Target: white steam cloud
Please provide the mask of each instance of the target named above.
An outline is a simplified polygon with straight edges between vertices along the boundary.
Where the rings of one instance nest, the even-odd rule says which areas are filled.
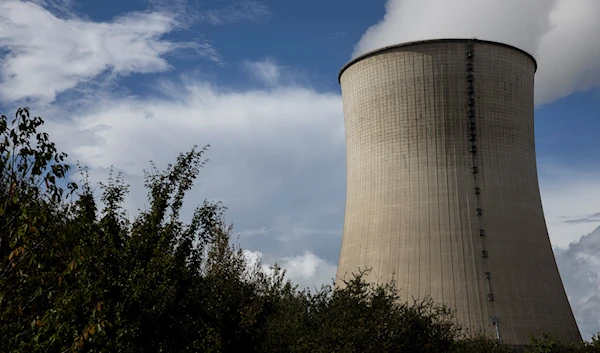
[[[524,49],[536,57],[538,64],[538,71],[536,77],[536,103],[541,104],[550,102],[575,92],[588,90],[600,86],[600,22],[596,19],[600,11],[600,1],[594,0],[453,0],[387,0],[385,17],[367,30],[355,47],[353,57],[381,47],[409,41],[443,38],[476,38],[503,42]]]

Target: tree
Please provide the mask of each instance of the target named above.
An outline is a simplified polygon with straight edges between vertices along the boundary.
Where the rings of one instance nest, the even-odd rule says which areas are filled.
[[[421,300],[408,303],[401,301],[393,284],[378,286],[370,284],[364,281],[364,272],[358,274],[343,287],[333,291],[329,285],[314,293],[306,291],[296,293],[288,290],[280,303],[283,307],[276,316],[271,317],[268,329],[268,334],[263,351],[276,352],[444,352],[451,348],[460,329],[452,318],[452,312],[445,307],[434,303],[429,299]]]
[[[243,332],[215,343],[209,337],[230,335],[229,325],[245,325],[246,316],[225,315],[213,309],[218,306],[250,312],[257,302],[253,294],[263,282],[256,278],[244,281],[241,275],[243,259],[241,252],[234,252],[229,244],[229,230],[222,218],[224,206],[206,200],[195,212],[190,222],[186,223],[179,218],[183,199],[203,165],[206,147],[180,155],[175,163],[162,172],[153,166],[145,175],[150,207],[130,223],[125,217],[121,205],[128,190],[121,175],[112,176],[102,187],[103,210],[99,210],[90,187],[86,181],[75,195],[76,185],[64,180],[69,167],[62,163],[67,156],[58,152],[45,133],[35,133],[43,121],[39,118],[30,119],[29,109],[19,109],[12,127],[8,126],[6,117],[2,116],[2,158],[0,162],[2,201],[0,212],[2,230],[0,248],[2,271],[0,275],[0,351],[30,352],[37,351],[162,351],[203,350],[210,344],[242,343]],[[229,294],[230,301],[223,303],[221,297],[209,294],[222,291]],[[66,200],[61,184],[67,185],[71,198]],[[37,145],[30,142],[35,134]]]

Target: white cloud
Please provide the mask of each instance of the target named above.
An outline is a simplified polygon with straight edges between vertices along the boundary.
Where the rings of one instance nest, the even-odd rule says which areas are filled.
[[[469,38],[474,37],[508,43],[526,50],[533,54],[537,59],[538,65],[536,92],[536,103],[541,104],[546,103],[578,91],[586,90],[600,85],[600,23],[597,19],[597,15],[600,11],[600,3],[596,0],[530,0],[526,1],[514,0],[493,1],[463,0],[448,1],[442,0],[388,0],[386,4],[386,14],[379,23],[369,28],[355,47],[354,56],[385,46],[416,40],[444,38]]]
[[[70,144],[76,157],[86,161],[92,168],[113,165],[126,165],[127,172],[138,173],[150,158],[160,163],[168,161],[175,151],[185,151],[194,144],[212,143],[215,147],[214,152],[218,154],[244,150],[244,157],[253,160],[252,153],[261,154],[256,156],[285,162],[292,169],[298,164],[309,163],[311,159],[318,158],[322,147],[332,144],[343,147],[344,132],[341,123],[341,104],[338,94],[323,94],[303,88],[281,88],[276,91],[253,90],[237,92],[223,91],[207,83],[184,80],[184,84],[168,82],[163,85],[163,92],[178,97],[177,100],[153,97],[144,98],[128,97],[101,100],[84,110],[78,112],[80,117],[76,123],[76,131],[90,133],[98,138],[92,140],[86,139]],[[312,139],[320,139],[317,144],[306,143]],[[273,179],[272,186],[277,186],[277,180]]]
[[[66,147],[71,162],[78,160],[91,169],[92,181],[103,180],[112,164],[124,172],[133,194],[127,200],[127,208],[133,211],[146,206],[143,185],[143,169],[149,166],[148,161],[153,159],[160,168],[173,161],[179,152],[187,151],[194,145],[212,144],[207,155],[210,160],[186,202],[191,206],[201,203],[204,198],[223,201],[246,248],[263,250],[285,256],[317,247],[316,255],[335,260],[339,253],[343,207],[345,170],[344,163],[344,134],[341,99],[338,94],[319,92],[306,87],[280,85],[275,88],[234,90],[215,86],[196,78],[187,76],[180,80],[165,81],[155,86],[161,94],[147,97],[100,95],[94,100],[78,104],[70,110],[70,115],[77,118],[67,122],[53,119],[65,115],[66,109],[43,110],[48,122],[47,128],[59,146]]]
[[[280,266],[285,269],[288,277],[301,288],[319,288],[323,285],[332,284],[336,274],[337,266],[325,260],[320,258],[311,252],[307,251],[300,255],[284,258]]]
[[[536,49],[539,39],[550,27],[549,15],[556,0],[531,0],[524,2],[518,0],[490,1],[457,0],[451,2],[440,0],[388,0],[386,4],[386,12],[383,20],[368,29],[356,46],[354,55],[358,55],[387,45],[416,40],[442,38],[465,38],[476,37],[507,42],[531,51]]]
[[[561,165],[545,160],[539,163],[540,185],[544,210],[551,241],[554,247],[554,252],[564,285],[576,319],[584,339],[589,340],[592,335],[600,332],[600,274],[598,270],[600,266],[600,219],[598,218],[600,193],[600,182],[597,177],[600,172],[600,166],[591,164],[574,167]]]
[[[59,93],[64,92],[107,72],[113,76],[164,71],[170,68],[164,56],[175,51],[187,48],[191,49],[213,61],[220,62],[220,58],[213,48],[206,43],[177,43],[161,39],[161,36],[171,31],[177,26],[177,22],[167,14],[159,12],[141,12],[129,13],[106,23],[93,22],[75,18],[61,19],[35,3],[9,0],[0,3],[0,52],[4,51],[5,55],[0,55],[0,99],[8,102],[31,98],[47,103],[52,102]]]
[[[265,273],[272,273],[270,267],[276,263],[280,267],[285,270],[287,279],[298,285],[300,290],[307,288],[311,290],[319,289],[324,285],[332,285],[336,272],[337,266],[317,256],[313,253],[309,251],[305,251],[304,253],[290,257],[279,258],[271,264],[263,263],[261,267]],[[244,250],[244,254],[251,266],[255,266],[257,263],[261,262],[264,256],[261,251],[254,251]]]
[[[243,68],[255,79],[262,83],[269,89],[277,89],[281,87],[287,88],[296,87],[301,87],[308,88],[311,86],[310,75],[309,73],[300,69],[282,65],[270,58],[265,58],[257,61],[248,60],[244,61]]]
[[[589,233],[600,225],[600,221],[588,216],[600,211],[598,203],[600,196],[600,181],[597,177],[600,173],[600,166],[593,165],[581,166],[575,168],[544,161],[540,161],[539,166],[540,187],[544,211],[551,241],[554,247],[565,248],[571,243],[576,241],[583,235]]]
[[[556,98],[564,97],[574,92],[586,90],[600,86],[600,23],[597,18],[600,13],[600,2],[596,0],[560,0],[549,16],[552,27],[540,40],[539,48],[536,53],[539,65],[536,86],[536,97],[539,103],[547,103]]]
[[[264,83],[269,86],[275,86],[280,83],[281,73],[281,67],[274,62],[273,60],[269,59],[265,59],[260,61],[248,61],[244,63],[250,73]]]
[[[578,324],[584,339],[589,340],[591,336],[600,333],[600,274],[598,270],[600,267],[600,227],[571,244],[565,249],[559,249],[555,251],[557,261],[568,296]]]
[[[199,15],[199,20],[214,25],[219,25],[236,23],[242,21],[260,22],[270,17],[271,13],[268,7],[263,2],[246,0],[244,1],[238,1],[226,7],[201,11]]]

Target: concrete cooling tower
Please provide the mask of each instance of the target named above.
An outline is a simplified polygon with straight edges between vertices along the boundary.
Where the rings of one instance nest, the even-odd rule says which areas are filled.
[[[365,54],[349,62],[340,72],[346,132],[347,171],[347,194],[343,237],[337,277],[337,286],[361,269],[371,269],[367,276],[370,282],[384,283],[394,280],[403,299],[431,297],[455,310],[458,321],[473,332],[482,332],[509,344],[528,345],[530,334],[552,333],[567,341],[582,341],[565,293],[548,236],[539,191],[534,140],[534,77],[536,62],[532,56],[521,50],[504,44],[480,40],[452,39],[414,42],[388,47]]]

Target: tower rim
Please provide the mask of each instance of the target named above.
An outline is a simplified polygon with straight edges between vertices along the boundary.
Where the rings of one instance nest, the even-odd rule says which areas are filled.
[[[450,42],[471,42],[495,45],[501,46],[515,50],[524,54],[532,60],[534,64],[534,74],[537,70],[537,62],[533,55],[526,51],[515,46],[500,42],[473,38],[443,38],[439,39],[434,39],[411,41],[387,46],[367,52],[367,53],[360,55],[346,63],[339,72],[338,77],[338,83],[341,83],[341,77],[346,70],[353,65],[365,59],[384,53],[388,52],[394,49],[423,44]]]

